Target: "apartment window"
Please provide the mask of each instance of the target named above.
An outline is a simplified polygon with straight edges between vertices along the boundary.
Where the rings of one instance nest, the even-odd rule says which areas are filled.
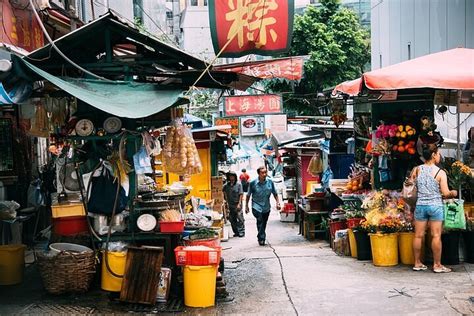
[[[204,0],[204,6],[208,6],[208,0]]]
[[[198,0],[190,0],[190,5],[193,6],[198,6]]]

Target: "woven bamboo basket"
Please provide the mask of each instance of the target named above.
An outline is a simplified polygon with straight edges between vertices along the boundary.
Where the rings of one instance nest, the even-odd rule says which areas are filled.
[[[87,292],[96,272],[95,252],[76,253],[62,252],[55,256],[47,256],[49,255],[39,253],[37,256],[40,274],[45,288],[50,294],[59,294],[71,292],[80,293]]]

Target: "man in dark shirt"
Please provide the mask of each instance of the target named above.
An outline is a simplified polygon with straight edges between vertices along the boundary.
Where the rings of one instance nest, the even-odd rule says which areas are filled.
[[[245,229],[244,218],[242,210],[242,203],[243,193],[242,186],[237,180],[237,175],[233,172],[228,172],[227,175],[227,182],[223,189],[224,193],[224,197],[228,205],[229,209],[229,219],[234,233],[234,237],[245,237]]]

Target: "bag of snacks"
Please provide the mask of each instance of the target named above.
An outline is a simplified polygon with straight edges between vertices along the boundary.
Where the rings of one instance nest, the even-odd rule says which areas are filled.
[[[181,118],[178,118],[173,121],[171,125],[167,130],[165,144],[163,148],[163,163],[166,171],[180,175],[189,175],[201,173],[203,169],[199,155],[191,132],[188,127],[184,125]]]

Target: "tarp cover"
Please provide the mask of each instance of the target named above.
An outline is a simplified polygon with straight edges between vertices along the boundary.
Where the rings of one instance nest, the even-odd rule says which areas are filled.
[[[391,90],[421,88],[448,89],[457,90],[474,90],[474,49],[460,48],[453,49],[420,57],[407,61],[369,72],[363,74],[361,78],[339,84],[334,90],[334,94],[338,91],[351,95],[356,95],[360,93],[363,85],[371,90]]]
[[[56,86],[88,104],[103,111],[120,117],[133,118],[141,118],[149,116],[162,111],[175,104],[182,104],[186,102],[181,98],[182,90],[164,90],[153,84],[147,84],[117,81],[112,82],[97,80],[71,78],[69,77],[56,77],[44,71],[22,59],[17,58],[16,60],[21,62],[34,72],[43,78]]]

